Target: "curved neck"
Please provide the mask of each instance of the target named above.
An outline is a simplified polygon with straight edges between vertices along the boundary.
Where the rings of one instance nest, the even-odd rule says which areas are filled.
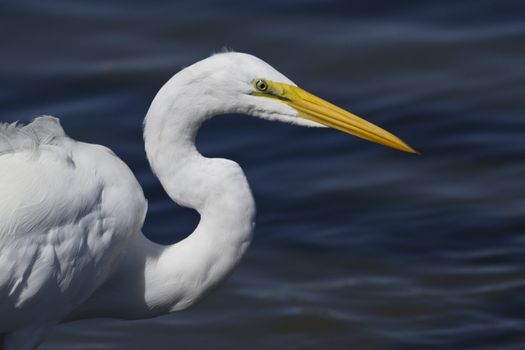
[[[155,244],[140,234],[130,248],[123,262],[117,270],[70,319],[106,316],[128,318],[141,318],[185,308],[197,301],[207,292],[227,277],[240,260],[251,241],[255,214],[255,204],[244,174],[238,164],[230,160],[204,158],[195,147],[195,138],[201,124],[214,115],[231,112],[206,103],[206,112],[199,103],[185,104],[192,99],[185,95],[187,90],[177,89],[176,76],[159,91],[152,104],[145,119],[144,132],[146,152],[152,168],[169,196],[178,204],[198,210],[201,218],[194,232],[184,240],[169,246]]]
[[[144,133],[146,152],[152,168],[170,197],[178,204],[197,210],[201,217],[198,226],[188,238],[172,246],[159,248],[155,269],[146,269],[146,289],[152,287],[146,294],[151,297],[150,302],[157,308],[162,305],[170,310],[183,308],[193,303],[207,291],[225,278],[237,264],[251,241],[255,214],[255,204],[244,174],[238,164],[230,160],[204,158],[195,147],[195,137],[202,123],[217,114],[230,112],[207,102],[204,110],[199,103],[186,104],[192,99],[185,96],[192,90],[176,88],[176,75],[158,94],[152,104],[145,120]]]

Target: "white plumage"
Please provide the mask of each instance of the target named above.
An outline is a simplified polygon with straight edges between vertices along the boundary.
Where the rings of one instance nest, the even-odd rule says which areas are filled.
[[[94,317],[142,318],[186,308],[194,303],[225,278],[239,261],[250,242],[254,225],[255,207],[251,192],[241,168],[231,160],[204,158],[195,147],[194,140],[200,124],[217,114],[239,113],[306,126],[322,126],[319,122],[377,142],[408,151],[412,150],[394,136],[302,90],[266,63],[253,56],[237,53],[222,53],[198,62],[175,75],[157,94],[145,118],[144,132],[146,151],[152,168],[170,197],[179,204],[193,208],[200,213],[201,219],[193,234],[175,245],[163,246],[148,241],[141,232],[147,206],[141,187],[128,167],[107,148],[75,141],[66,136],[58,120],[52,117],[37,118],[30,125],[0,124],[0,335],[4,332],[5,348],[10,349],[35,349],[50,326],[66,320]]]
[[[43,117],[26,126],[6,125],[1,127],[0,134],[0,331],[7,332],[38,329],[60,321],[91,294],[112,272],[112,268],[121,258],[132,232],[139,232],[146,212],[146,202],[140,187],[130,170],[109,150],[103,147],[76,142],[65,135],[57,119],[50,117]],[[29,341],[27,334],[21,334],[17,339],[16,332],[10,338],[14,348],[23,348],[22,343]]]

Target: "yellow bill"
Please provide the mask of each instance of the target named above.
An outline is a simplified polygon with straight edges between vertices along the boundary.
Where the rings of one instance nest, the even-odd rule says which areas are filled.
[[[266,95],[270,97],[278,98],[298,111],[300,116],[307,119],[361,138],[403,151],[411,153],[419,153],[412,148],[396,136],[381,128],[351,113],[328,102],[298,87],[282,83],[272,82],[264,80],[264,84],[258,83],[267,89],[265,90],[259,89],[261,95]]]

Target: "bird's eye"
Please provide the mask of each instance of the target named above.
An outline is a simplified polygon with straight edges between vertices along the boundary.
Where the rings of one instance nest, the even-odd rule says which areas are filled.
[[[255,82],[255,86],[259,91],[263,92],[267,91],[268,87],[268,86],[267,82],[261,79],[260,79]]]

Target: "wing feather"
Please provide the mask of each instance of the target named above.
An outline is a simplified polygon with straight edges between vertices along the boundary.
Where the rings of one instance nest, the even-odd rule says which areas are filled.
[[[146,202],[139,184],[127,166],[111,152],[101,146],[76,142],[65,135],[57,118],[43,117],[28,125],[0,124],[0,315],[0,333],[33,323],[41,323],[57,321],[89,296],[110,274],[122,255],[131,237],[140,232],[146,210]],[[55,305],[50,313],[49,304]]]
[[[44,116],[36,118],[32,123],[26,125],[21,125],[17,123],[0,123],[0,155],[7,153],[10,153],[22,150],[36,150],[39,146],[52,144],[58,139],[65,137],[64,131],[58,119],[50,116]]]

